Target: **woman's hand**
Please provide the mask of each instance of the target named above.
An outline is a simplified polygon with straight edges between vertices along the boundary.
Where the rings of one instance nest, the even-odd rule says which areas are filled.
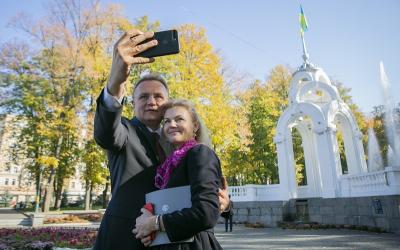
[[[152,240],[152,238],[149,234],[149,236],[147,236],[141,239],[141,242],[147,247],[151,244]]]
[[[146,246],[148,246],[151,242],[152,241],[151,237],[151,233],[157,230],[156,225],[156,217],[146,210],[147,209],[141,208],[142,215],[137,218],[135,227],[132,231],[132,232],[137,235],[135,236],[137,239],[141,239],[142,243]]]
[[[225,177],[222,177],[221,179],[222,183],[222,187],[220,188],[218,193],[220,206],[220,213],[222,213],[230,209],[230,200],[229,195],[228,184]]]

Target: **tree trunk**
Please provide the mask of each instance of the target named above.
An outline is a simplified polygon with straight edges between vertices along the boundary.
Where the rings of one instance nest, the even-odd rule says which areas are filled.
[[[43,212],[49,212],[51,203],[51,201],[54,191],[54,184],[56,171],[54,165],[51,169],[50,176],[49,174],[48,182],[46,186],[45,193],[43,209]],[[58,160],[60,154],[61,148],[62,142],[63,144],[63,136],[60,136],[58,140],[57,145],[55,152],[55,156]],[[61,119],[63,119],[63,114],[61,114]]]
[[[58,180],[55,191],[55,203],[54,207],[56,210],[60,210],[61,202],[61,197],[64,190],[63,189],[63,184],[64,180],[62,179],[60,180]]]
[[[91,192],[90,190],[89,198],[90,196],[89,202],[89,206],[91,210],[93,206],[93,195],[92,190],[94,190],[94,186],[93,183],[91,183],[90,188]]]
[[[108,192],[110,181],[108,177],[106,183],[106,184],[102,194],[103,199],[102,200],[102,207],[105,208],[107,207],[109,201],[109,197]]]
[[[54,191],[54,186],[53,188],[55,176],[55,172],[54,168],[53,168],[48,179],[48,183],[46,184],[45,191],[43,208],[43,212],[48,212],[50,211],[51,201]]]
[[[35,191],[36,196],[38,193],[40,198],[41,190],[40,176],[41,178],[40,170],[41,172],[39,164],[35,164],[35,169],[37,169],[37,171],[35,171],[35,182],[36,186],[35,190],[36,192]],[[36,203],[36,199],[35,197],[35,201]],[[35,157],[36,159],[38,158],[36,157]]]
[[[40,183],[40,195],[39,193],[40,201],[38,202],[41,202],[41,211],[44,212],[44,206],[45,190],[45,185],[42,181],[42,183]]]
[[[89,181],[86,181],[85,190],[85,210],[90,210],[90,199],[91,195],[90,195],[92,187],[91,186]]]

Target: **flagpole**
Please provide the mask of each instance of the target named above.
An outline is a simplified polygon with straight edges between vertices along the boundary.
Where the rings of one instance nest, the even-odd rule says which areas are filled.
[[[304,32],[301,32],[302,43],[303,49],[303,53],[302,57],[304,61],[304,64],[307,64],[305,65],[309,64],[309,54],[307,52],[305,41],[304,36]]]
[[[301,30],[300,31],[302,41],[303,53],[302,57],[304,61],[303,65],[301,67],[304,69],[311,67],[309,68],[314,68],[314,66],[309,60],[309,55],[307,52],[306,44],[305,41],[304,32],[308,30],[308,27],[307,20],[304,13],[302,6],[300,4],[300,14],[299,18]]]

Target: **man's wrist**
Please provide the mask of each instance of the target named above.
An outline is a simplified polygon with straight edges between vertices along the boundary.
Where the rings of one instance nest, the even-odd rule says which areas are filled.
[[[105,105],[108,107],[117,108],[121,107],[124,103],[124,96],[120,97],[117,97],[112,94],[109,89],[107,85],[106,88],[104,90],[103,100]]]
[[[116,99],[122,99],[124,97],[125,93],[125,89],[124,85],[126,84],[122,84],[117,87],[114,86],[113,88],[112,84],[110,87],[110,84],[107,84],[106,87],[107,92]]]

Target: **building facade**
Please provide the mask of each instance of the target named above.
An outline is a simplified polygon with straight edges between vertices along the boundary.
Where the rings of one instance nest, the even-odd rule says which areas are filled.
[[[36,191],[36,186],[35,177],[30,173],[26,167],[29,162],[26,158],[18,149],[18,138],[20,137],[24,122],[21,121],[17,116],[8,114],[6,115],[0,115],[0,206],[13,206],[20,202],[31,202],[35,201]],[[81,168],[77,167],[75,174],[70,178],[66,182],[65,190],[67,191],[68,199],[71,201],[83,199],[85,194],[84,184],[82,182],[80,172]]]

